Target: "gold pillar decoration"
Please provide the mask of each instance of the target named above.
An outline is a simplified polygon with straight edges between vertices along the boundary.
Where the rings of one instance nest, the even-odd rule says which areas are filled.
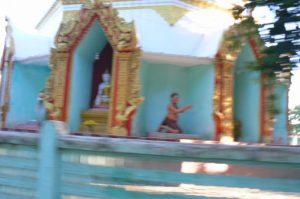
[[[6,118],[9,108],[10,96],[11,78],[13,70],[13,57],[15,53],[15,48],[14,39],[12,33],[13,32],[12,28],[10,24],[10,19],[6,18],[7,25],[6,26],[6,31],[4,52],[2,61],[4,62],[3,65],[6,69],[5,87],[3,88],[3,83],[4,78],[2,73],[1,82],[1,95],[2,93],[2,88],[4,91],[3,101],[1,105],[1,128],[5,128]],[[2,67],[2,71],[4,70]]]
[[[223,61],[224,66],[223,67],[224,73],[222,77],[222,85],[223,83],[222,91],[221,95],[223,100],[221,104],[223,112],[224,117],[221,123],[224,135],[228,137],[233,137],[233,129],[234,125],[233,116],[233,111],[234,105],[233,100],[234,102],[233,95],[234,97],[233,92],[234,74],[233,76],[234,68],[234,62],[227,60]]]
[[[119,62],[114,69],[114,74],[119,74],[117,81],[113,81],[113,88],[117,88],[115,89],[118,90],[118,95],[114,97],[113,101],[111,105],[110,109],[114,111],[116,116],[115,118],[111,118],[109,121],[110,126],[114,126],[111,130],[113,134],[120,135],[128,135],[131,128],[132,116],[144,98],[140,96],[139,70],[141,49],[138,49],[134,52],[129,53],[127,52],[120,52],[115,55],[115,62]],[[117,104],[114,108],[114,104]]]
[[[52,72],[51,75],[48,80],[45,87],[45,93],[44,104],[46,108],[48,111],[50,119],[61,120],[63,120],[62,115],[62,111],[64,107],[65,101],[65,96],[66,78],[68,53],[64,51],[59,51],[56,49],[52,49],[51,54],[50,61],[49,65]]]
[[[233,139],[234,121],[234,66],[238,56],[243,46],[248,42],[249,42],[257,59],[260,57],[259,48],[260,47],[256,44],[260,44],[258,35],[249,36],[245,33],[249,30],[242,27],[237,24],[235,24],[224,34],[222,43],[218,53],[215,59],[215,80],[214,105],[214,112],[222,116],[221,124],[222,134]],[[266,108],[268,101],[267,97],[269,93],[273,93],[272,89],[267,89],[263,78],[264,74],[261,72],[262,77],[261,86],[261,92],[265,94],[261,98],[261,109],[260,113],[261,121],[261,136],[264,136],[266,133],[270,138],[272,129],[274,125],[274,121]]]
[[[74,51],[81,41],[93,23],[98,22],[100,25],[113,49],[113,57],[112,94],[112,98],[108,115],[108,132],[118,135],[129,135],[130,131],[130,124],[134,113],[143,99],[140,95],[139,68],[141,49],[136,45],[138,44],[134,24],[133,22],[128,23],[118,16],[117,12],[109,3],[98,0],[93,1],[77,1],[84,4],[80,11],[65,11],[61,25],[55,39],[55,44],[56,48],[51,51],[50,64],[52,71],[46,87],[46,95],[48,100],[45,100],[49,112],[49,116],[59,120],[68,121],[70,87],[72,66],[72,59]],[[68,4],[73,1],[64,0],[63,3]]]
[[[265,111],[264,116],[265,125],[264,126],[264,132],[261,136],[261,142],[269,144],[273,143],[273,134],[275,122],[276,122],[274,114],[268,111]],[[270,105],[270,103],[275,103],[268,100],[269,96],[273,94],[274,90],[274,86],[270,86],[264,91],[265,93],[265,100],[263,101],[265,109],[266,110],[268,110]]]
[[[230,138],[232,141],[234,137],[233,133],[234,127],[234,90],[233,92],[234,84],[234,66],[239,53],[244,45],[248,40],[248,38],[243,37],[238,26],[239,25],[234,25],[223,35],[223,41],[220,48],[218,53],[215,59],[215,90],[213,99],[214,101],[214,114],[220,115],[221,121],[221,131],[223,137]]]

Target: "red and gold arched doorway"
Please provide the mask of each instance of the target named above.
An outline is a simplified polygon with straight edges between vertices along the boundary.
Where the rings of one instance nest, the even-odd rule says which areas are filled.
[[[127,23],[119,17],[117,11],[109,4],[98,1],[92,4],[90,3],[83,5],[83,8],[79,11],[64,13],[64,17],[56,37],[55,44],[56,47],[51,51],[50,64],[52,71],[51,75],[47,83],[45,91],[46,95],[45,103],[48,110],[50,119],[60,120],[68,122],[68,112],[70,100],[70,86],[72,66],[72,60],[74,49],[78,46],[82,39],[93,23],[98,21],[113,49],[113,66],[111,102],[108,117],[107,132],[116,135],[130,135],[131,127],[131,122],[136,110],[143,99],[140,95],[139,68],[141,51],[137,44],[137,39],[135,29],[133,23]]]
[[[249,37],[242,33],[248,30],[242,30],[238,25],[234,25],[224,34],[223,41],[215,58],[215,81],[214,102],[215,134],[215,140],[220,140],[223,136],[229,140],[234,140],[234,127],[235,123],[234,118],[234,84],[235,80],[234,71],[236,63],[238,57],[246,43],[249,43],[257,60],[260,56],[257,44],[258,42],[255,36]],[[266,108],[267,98],[267,93],[271,92],[266,89],[264,82],[265,77],[262,72],[260,75],[260,93],[257,94],[260,96],[260,114],[260,141],[262,141],[267,137],[271,136],[272,132],[270,131],[272,124]]]

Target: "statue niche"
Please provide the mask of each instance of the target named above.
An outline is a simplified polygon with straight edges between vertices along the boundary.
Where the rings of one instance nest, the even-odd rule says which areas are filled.
[[[94,108],[107,109],[109,108],[110,98],[111,83],[110,85],[111,76],[108,72],[107,70],[103,75],[102,73],[102,83],[100,83],[98,87],[98,91],[96,97],[94,101]]]
[[[81,112],[81,124],[80,131],[99,134],[100,133],[107,133],[107,127],[109,108],[111,97],[112,62],[113,50],[108,42],[100,53],[96,55],[93,65],[93,72],[91,94],[90,105],[90,109]]]

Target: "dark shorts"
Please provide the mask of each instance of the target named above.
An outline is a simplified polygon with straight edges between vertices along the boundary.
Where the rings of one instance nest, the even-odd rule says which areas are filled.
[[[161,126],[166,126],[174,130],[178,130],[180,134],[182,131],[182,130],[178,124],[177,121],[170,119],[166,117],[162,123],[161,124],[161,125],[159,129],[159,131],[162,131],[163,129]],[[169,133],[172,133],[170,132],[166,131]]]

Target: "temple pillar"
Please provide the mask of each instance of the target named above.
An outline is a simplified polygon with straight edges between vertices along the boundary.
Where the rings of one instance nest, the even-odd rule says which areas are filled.
[[[6,80],[4,86],[5,84],[4,90],[4,94],[3,101],[1,107],[2,117],[1,124],[1,128],[5,128],[6,126],[7,115],[9,111],[10,95],[11,81],[13,70],[13,62],[12,60],[8,60],[6,66]]]
[[[70,82],[71,59],[71,54],[65,51],[60,51],[52,48],[52,50],[50,61],[50,67],[52,71],[52,74],[48,80],[45,90],[46,96],[44,101],[49,113],[49,119],[54,119],[59,120],[66,121],[67,117],[68,107],[68,92],[70,89],[69,80]]]
[[[215,123],[215,133],[214,140],[219,141],[221,137],[222,131],[223,133],[222,124],[221,126],[224,115],[223,117],[222,108],[222,100],[221,96],[222,90],[222,76],[223,66],[222,62],[219,57],[219,55],[218,54],[214,64],[215,81],[214,82],[214,98],[213,96],[214,111],[213,115]]]
[[[234,141],[234,136],[233,132],[234,128],[233,109],[234,109],[233,96],[233,77],[234,79],[233,73],[234,63],[235,62],[223,59],[219,54],[215,61],[215,80],[214,103],[214,115],[216,126],[215,124],[216,132],[215,139],[219,141]]]
[[[263,119],[261,137],[261,142],[270,144],[271,143],[273,142],[273,135],[275,120],[275,115],[271,112],[269,107],[272,106],[276,106],[273,104],[275,103],[268,100],[271,95],[273,95],[274,91],[274,87],[272,86],[267,87],[264,83],[262,90],[263,89],[264,90],[263,93],[264,94],[262,97],[262,102],[264,109],[261,110]]]
[[[222,138],[225,141],[233,141],[234,139],[233,131],[234,127],[233,111],[234,107],[233,100],[233,74],[234,62],[225,60],[223,63],[222,90],[221,96],[222,100],[222,104],[221,104],[223,112],[224,117],[221,124],[222,125],[223,133],[221,140],[222,142]]]
[[[143,99],[139,94],[140,90],[140,87],[138,70],[140,62],[140,49],[136,49],[135,51],[131,52],[117,52],[114,54],[113,81],[113,98],[110,107],[111,113],[108,122],[110,129],[109,131],[114,135],[129,136],[131,132],[131,123],[134,116],[137,108]]]

